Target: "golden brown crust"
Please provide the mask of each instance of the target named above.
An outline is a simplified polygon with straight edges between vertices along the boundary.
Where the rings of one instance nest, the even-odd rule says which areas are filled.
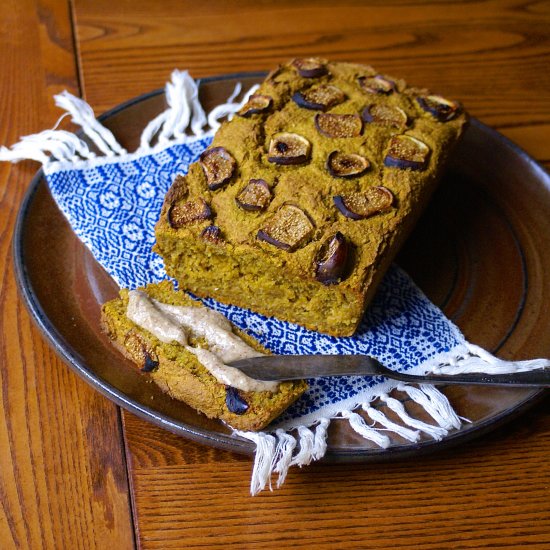
[[[427,90],[411,88],[402,80],[379,74],[372,68],[355,64],[310,60],[284,64],[269,75],[256,93],[272,99],[269,108],[247,116],[237,115],[218,130],[211,148],[226,151],[236,162],[231,174],[220,188],[210,190],[200,162],[191,165],[186,181],[190,198],[202,197],[211,209],[211,217],[173,228],[166,221],[166,211],[174,202],[174,193],[166,197],[163,213],[156,227],[156,251],[163,256],[168,273],[178,279],[181,286],[201,296],[206,296],[337,336],[349,336],[354,332],[380,280],[429,199],[452,147],[463,130],[468,116],[453,102],[442,103],[442,121],[433,113],[434,99],[430,99],[428,109],[418,99],[428,94]],[[315,259],[323,242],[340,232],[353,249],[347,260],[353,263],[337,283],[327,286],[316,279]],[[376,186],[386,188],[394,197],[392,207],[368,216],[358,216],[337,206],[338,196],[361,193]],[[236,199],[250,180],[264,180],[270,188],[269,202],[252,211],[243,208]],[[367,169],[356,174],[340,176],[327,168],[327,160],[335,151],[367,159]],[[302,211],[305,217],[294,216],[294,220],[309,219],[314,227],[309,231],[291,231],[287,227],[273,228],[274,223],[291,223],[291,217],[278,214],[289,205]],[[211,224],[217,227],[218,243],[203,243],[200,238],[202,231]],[[337,88],[345,97],[344,101],[332,88]]]

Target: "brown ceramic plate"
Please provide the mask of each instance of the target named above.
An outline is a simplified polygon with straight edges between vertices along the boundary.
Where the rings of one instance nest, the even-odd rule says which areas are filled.
[[[500,134],[473,120],[429,208],[398,259],[425,292],[460,327],[468,339],[508,360],[550,356],[550,328],[543,310],[550,301],[550,177],[539,165]],[[15,264],[21,292],[36,322],[60,356],[87,381],[114,402],[164,428],[200,442],[235,451],[252,452],[252,443],[232,436],[224,424],[209,420],[185,405],[164,395],[116,352],[99,329],[100,304],[116,295],[116,285],[76,238],[51,197],[41,171],[34,178],[21,207],[14,235]],[[464,387],[444,389],[458,413],[471,421],[439,443],[425,438],[415,445],[396,438],[388,450],[379,449],[351,431],[345,422],[333,422],[329,434],[329,457],[342,460],[369,460],[416,454],[453,444],[491,429],[533,404],[543,392],[530,389]],[[100,117],[130,152],[138,146],[139,136],[146,123],[165,108],[164,92],[157,91],[126,103]],[[238,80],[247,88],[263,77],[257,73],[206,79],[201,83],[201,99],[207,111],[227,98]]]

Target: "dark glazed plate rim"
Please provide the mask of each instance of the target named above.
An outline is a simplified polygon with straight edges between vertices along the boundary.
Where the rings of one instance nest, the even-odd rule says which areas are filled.
[[[32,179],[20,206],[14,229],[13,248],[16,281],[23,300],[37,326],[58,355],[80,376],[88,383],[106,397],[132,413],[172,432],[198,442],[233,451],[250,454],[254,452],[254,445],[250,441],[224,433],[198,428],[187,423],[175,422],[169,416],[160,414],[138,401],[130,398],[89,369],[85,361],[69,344],[46,313],[34,291],[30,275],[24,257],[23,245],[26,219],[35,194],[41,184],[45,184],[44,173],[41,168]],[[540,401],[545,394],[544,390],[533,390],[526,397],[507,409],[476,424],[451,433],[441,441],[427,440],[418,443],[401,445],[387,449],[341,450],[327,449],[327,459],[336,461],[363,462],[411,457],[449,447],[484,434],[513,419]],[[470,124],[489,134],[524,160],[538,173],[545,186],[550,189],[549,176],[541,166],[517,145],[501,134],[476,119],[471,119]],[[103,121],[133,105],[164,93],[164,89],[158,89],[131,99],[102,114],[98,119]],[[211,83],[240,78],[264,77],[266,72],[238,73],[200,79],[198,84]]]

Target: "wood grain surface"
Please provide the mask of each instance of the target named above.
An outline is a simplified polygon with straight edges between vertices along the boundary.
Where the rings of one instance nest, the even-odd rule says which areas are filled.
[[[74,375],[57,357],[35,327],[18,295],[12,267],[11,236],[21,197],[38,166],[28,162],[12,167],[2,162],[0,166],[0,262],[5,268],[0,271],[0,379],[1,383],[0,448],[0,548],[103,548],[110,543],[121,549],[134,547],[134,539],[119,410]],[[0,142],[12,144],[21,135],[33,133],[52,126],[59,114],[53,107],[52,94],[67,89],[79,93],[69,5],[52,0],[10,0],[2,2],[0,63],[2,67]]]
[[[31,322],[17,294],[11,260],[11,234],[19,203],[36,166],[25,162],[15,166],[0,165],[0,260],[6,267],[0,274],[0,376],[1,382],[0,457],[0,548],[215,548],[232,544],[238,548],[550,548],[550,403],[547,398],[523,417],[458,449],[398,463],[351,465],[319,464],[290,472],[284,488],[251,498],[248,493],[251,466],[249,458],[188,442],[124,412],[90,389],[62,364]],[[19,136],[53,126],[58,116],[50,95],[66,88],[85,97],[98,113],[132,97],[163,86],[174,68],[188,69],[196,77],[251,70],[268,70],[280,61],[296,55],[318,55],[370,64],[462,101],[473,115],[498,129],[546,166],[550,166],[550,5],[549,1],[419,2],[248,1],[110,0],[3,0],[0,21],[0,144],[12,144]]]
[[[243,481],[250,473],[248,461],[236,455],[207,448],[168,434],[130,415],[125,415],[125,431],[130,447],[137,514],[142,548],[220,548],[230,544],[245,548],[497,548],[546,547],[550,541],[549,490],[547,479],[550,469],[547,458],[550,441],[550,410],[547,400],[522,418],[478,441],[435,455],[392,463],[344,465],[318,464],[291,471],[283,488],[251,498]]]
[[[333,59],[370,63],[378,69],[462,100],[472,115],[495,127],[522,145],[540,161],[550,162],[550,142],[536,138],[550,131],[550,51],[548,25],[550,16],[548,2],[489,1],[481,2],[362,2],[358,1],[344,2],[337,6],[331,1],[226,2],[222,0],[200,3],[174,0],[158,3],[142,0],[120,0],[113,5],[112,0],[77,0],[75,9],[86,98],[101,111],[137,94],[163,86],[172,68],[186,68],[196,77],[243,71],[265,70],[290,57],[313,53]]]

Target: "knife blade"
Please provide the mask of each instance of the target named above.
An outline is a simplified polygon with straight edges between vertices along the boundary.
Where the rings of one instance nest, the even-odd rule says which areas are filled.
[[[266,355],[231,362],[227,365],[239,369],[249,376],[258,380],[276,381],[315,378],[331,376],[381,376],[406,382],[442,385],[447,384],[478,385],[508,386],[519,387],[550,387],[550,367],[526,372],[518,372],[507,374],[476,374],[440,375],[416,375],[406,374],[389,369],[372,357],[360,355]]]

